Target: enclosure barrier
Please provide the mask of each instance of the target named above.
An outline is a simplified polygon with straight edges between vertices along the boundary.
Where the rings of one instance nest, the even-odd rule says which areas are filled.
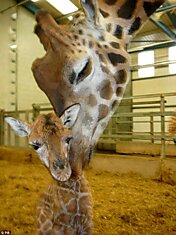
[[[146,142],[149,143],[161,143],[161,157],[164,158],[166,154],[165,155],[166,142],[172,143],[172,137],[167,134],[167,127],[168,121],[172,115],[173,116],[176,109],[176,93],[167,93],[163,94],[159,94],[138,96],[129,97],[123,99],[120,106],[109,122],[109,124],[100,138],[98,143],[98,147],[101,148],[108,146],[106,149],[110,146],[114,146],[121,141],[128,141],[132,142],[136,140],[142,143]],[[48,104],[33,104],[32,109],[30,110],[10,111],[0,110],[0,145],[13,146],[23,146],[23,147],[28,145],[27,138],[21,138],[15,135],[6,122],[5,124],[4,118],[8,116],[19,118],[28,122],[30,122],[36,118],[40,113],[47,113],[52,111],[51,105],[47,103]],[[130,107],[130,111],[126,112],[122,112],[121,110],[126,110],[126,107]]]
[[[102,135],[99,140],[98,145],[101,148],[109,149],[107,148],[115,149],[116,144],[120,141],[140,141],[141,144],[145,142],[150,143],[161,143],[161,157],[164,158],[166,154],[166,143],[172,143],[172,137],[167,133],[169,118],[173,116],[176,110],[176,93],[166,93],[164,94],[142,95],[138,96],[128,97],[123,99],[120,106],[109,122],[107,127]],[[127,112],[118,112],[120,108],[124,111],[126,106],[130,107],[129,106],[131,103],[131,110]]]

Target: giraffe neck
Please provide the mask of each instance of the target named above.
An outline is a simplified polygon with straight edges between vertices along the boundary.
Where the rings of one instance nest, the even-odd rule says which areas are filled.
[[[44,227],[48,227],[45,231],[51,231],[55,234],[69,234],[73,235],[80,234],[92,234],[92,205],[91,196],[89,190],[88,183],[83,175],[77,179],[71,178],[65,182],[60,182],[56,181],[50,185],[38,208],[39,213],[38,214],[38,231],[44,229]],[[46,214],[45,221],[42,222],[42,218],[44,218],[44,214]],[[45,226],[46,224],[50,225],[49,227]]]
[[[118,0],[98,0],[99,8],[99,10],[102,15],[104,19],[104,24],[108,32],[109,32],[116,37],[121,40],[121,43],[125,45],[125,43],[128,44],[134,35],[143,25],[149,17],[164,1],[164,0],[125,0],[120,1]]]
[[[82,156],[89,155],[90,151],[89,146],[94,146],[96,143],[100,135],[106,126],[115,109],[122,99],[125,88],[128,82],[129,74],[129,56],[126,49],[126,41],[119,36],[115,35],[110,31],[108,31],[106,26],[105,19],[101,18],[101,22],[100,26],[92,26],[91,22],[87,21],[82,27],[83,17],[82,14],[80,18],[76,18],[72,29],[77,37],[77,41],[74,42],[74,46],[81,52],[86,47],[97,61],[91,66],[96,66],[101,68],[101,72],[97,71],[94,77],[95,77],[91,82],[91,95],[87,98],[86,93],[82,93],[80,98],[78,97],[80,103],[84,114],[79,116],[78,121],[79,129],[76,125],[73,129],[74,136],[82,136],[81,145],[88,149],[88,153]],[[80,156],[80,150],[78,153],[75,147],[74,150],[75,155]],[[90,90],[90,83],[88,80],[87,85],[87,89]],[[74,27],[75,23],[78,26],[81,21],[80,27]],[[75,140],[73,146],[77,146],[76,142]],[[83,84],[86,86],[86,79]],[[97,122],[97,125],[93,124]]]

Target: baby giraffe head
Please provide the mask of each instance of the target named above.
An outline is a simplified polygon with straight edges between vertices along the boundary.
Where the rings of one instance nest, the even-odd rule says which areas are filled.
[[[41,161],[49,170],[51,174],[56,180],[61,181],[67,181],[70,177],[72,172],[69,161],[70,156],[69,155],[69,149],[71,141],[73,138],[71,129],[75,123],[80,109],[80,104],[75,104],[64,111],[64,112],[60,118],[57,117],[56,114],[52,113],[46,115],[42,114],[38,116],[36,120],[32,123],[27,123],[12,117],[6,117],[5,120],[12,128],[16,135],[24,137],[24,136],[28,136],[29,140],[29,144],[31,144],[34,149],[39,157]]]

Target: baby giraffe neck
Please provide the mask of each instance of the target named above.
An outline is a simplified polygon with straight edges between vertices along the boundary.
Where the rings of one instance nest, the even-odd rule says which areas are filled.
[[[83,175],[76,179],[71,177],[68,181],[64,182],[55,181],[49,186],[48,190],[45,194],[40,203],[38,207],[37,221],[38,223],[38,234],[46,234],[51,231],[55,234],[68,235],[78,235],[76,234],[84,235],[82,234],[91,235],[92,233],[92,204],[91,193],[90,195],[88,184],[84,176]]]

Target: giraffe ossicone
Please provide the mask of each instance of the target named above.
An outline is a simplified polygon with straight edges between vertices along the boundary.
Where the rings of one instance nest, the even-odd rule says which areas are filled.
[[[63,115],[59,119],[55,114],[39,115],[33,123],[29,124],[11,117],[5,118],[17,135],[22,136],[28,136],[30,145],[31,144],[38,155],[40,160],[47,168],[53,177],[54,178],[53,182],[49,185],[48,189],[43,195],[37,207],[37,228],[36,235],[42,235],[56,234],[59,235],[92,235],[92,230],[93,226],[92,219],[92,200],[87,181],[86,180],[81,170],[79,170],[79,166],[72,169],[71,161],[72,155],[70,152],[70,144],[74,137],[70,128],[72,128],[76,121],[79,113],[80,108],[80,104],[75,104],[64,111]]]
[[[57,24],[53,18],[47,12],[39,12],[36,16],[37,23],[36,32],[47,53],[43,58],[35,60],[32,66],[32,70],[36,81],[39,87],[45,92],[58,115],[60,115],[65,108],[75,103],[81,103],[80,114],[76,123],[73,128],[73,132],[78,136],[76,142],[81,143],[84,148],[78,152],[74,140],[72,143],[73,153],[80,158],[82,158],[83,166],[88,162],[88,157],[97,141],[122,98],[129,79],[129,56],[127,51],[127,47],[134,34],[138,31],[151,14],[165,1],[163,0],[81,0],[84,13],[75,15],[73,21],[68,25]]]

